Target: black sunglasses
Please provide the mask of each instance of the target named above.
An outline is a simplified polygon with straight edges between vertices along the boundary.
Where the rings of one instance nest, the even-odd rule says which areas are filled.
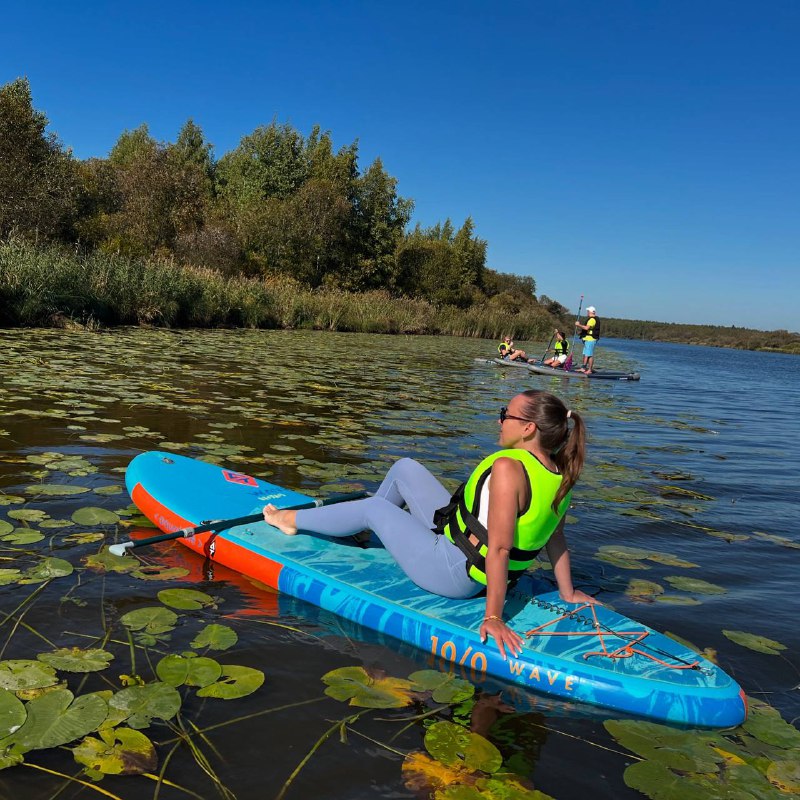
[[[499,419],[501,424],[505,422],[506,419],[514,419],[520,421],[529,422],[533,421],[517,416],[508,414],[506,406],[500,408]]]

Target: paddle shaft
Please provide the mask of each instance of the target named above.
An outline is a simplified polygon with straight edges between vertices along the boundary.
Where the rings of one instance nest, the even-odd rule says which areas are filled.
[[[564,364],[563,369],[568,370],[570,369],[573,361],[573,354],[577,337],[577,331],[574,330],[570,352],[568,357]],[[583,293],[580,297],[579,306],[576,319],[577,324],[580,320],[580,316],[584,297]]]
[[[259,512],[245,516],[223,520],[207,521],[198,526],[190,527],[140,540],[134,540],[109,546],[109,550],[112,554],[121,556],[128,550],[161,542],[190,537],[212,531],[216,533],[242,525],[263,521],[263,513]],[[324,499],[313,500],[303,503],[294,505],[280,510],[299,510],[324,506],[360,499],[369,496],[368,492],[360,491],[336,495]]]
[[[545,359],[547,354],[551,348],[553,340],[555,337],[555,332],[554,332],[549,342],[545,351],[545,352],[540,360],[543,363]]]

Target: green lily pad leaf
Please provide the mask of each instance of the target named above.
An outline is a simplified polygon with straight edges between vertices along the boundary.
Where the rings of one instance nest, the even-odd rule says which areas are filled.
[[[149,738],[139,731],[124,727],[113,729],[104,729],[99,732],[101,738],[87,737],[72,750],[76,762],[85,766],[88,775],[95,778],[105,775],[135,775],[153,772],[157,768],[158,762],[156,751]]]
[[[48,516],[44,511],[37,509],[16,509],[8,512],[8,517],[19,521],[37,523],[44,521]]]
[[[470,769],[491,773],[498,771],[502,764],[502,755],[494,745],[483,737],[449,721],[437,721],[427,731],[424,739],[425,747],[434,758],[448,766],[462,765]]]
[[[0,536],[0,540],[10,544],[24,545],[34,543],[43,540],[45,535],[38,531],[24,528],[18,528],[12,532]]]
[[[25,721],[27,714],[24,704],[11,692],[4,688],[0,690],[0,739],[1,739],[15,732]]]
[[[612,558],[617,558],[627,560],[641,560],[650,558],[653,552],[645,549],[620,545],[608,545],[598,548],[598,554],[606,555]]]
[[[394,678],[373,678],[361,667],[344,667],[329,672],[321,678],[328,686],[324,693],[338,700],[349,700],[352,706],[372,708],[398,708],[408,706],[413,702],[411,681]]]
[[[412,673],[409,677],[414,691],[431,691],[433,700],[438,703],[460,703],[474,695],[475,687],[467,681],[455,677],[451,674],[440,672],[436,670],[422,670]]]
[[[698,564],[681,559],[671,554],[663,553],[657,553],[653,552],[646,558],[649,560],[663,565],[684,568],[696,568],[700,566]]]
[[[749,713],[747,720],[743,723],[742,728],[761,742],[784,749],[800,748],[800,731],[792,725],[784,721],[779,712],[771,706],[748,698]]]
[[[219,680],[198,690],[197,695],[201,697],[211,697],[225,699],[234,699],[246,696],[254,692],[263,684],[265,677],[262,671],[248,667],[233,665],[221,665],[222,672]]]
[[[86,556],[83,560],[88,568],[104,572],[129,573],[140,568],[141,564],[138,560],[129,556],[118,556],[111,554],[106,546],[99,553]],[[72,534],[69,539],[80,534]]]
[[[203,628],[190,644],[191,648],[198,649],[205,648],[222,651],[228,649],[236,644],[238,640],[238,636],[234,630],[228,626],[212,623]]]
[[[698,779],[691,776],[681,777],[663,764],[655,761],[642,761],[628,767],[624,773],[624,780],[627,786],[640,792],[653,800],[706,800],[721,796],[714,791],[714,786],[711,781]],[[724,797],[739,800],[750,800],[753,795],[737,795],[726,793]]]
[[[27,571],[19,581],[20,584],[29,584],[38,583],[53,579],[70,575],[74,569],[71,563],[63,559],[52,557],[47,557],[38,564]]]
[[[20,659],[16,660],[8,660],[0,662],[0,688],[15,692],[26,689],[36,689],[51,686],[58,682],[58,677],[52,668],[35,660]]]
[[[158,598],[161,602],[170,607],[182,610],[192,610],[210,606],[215,607],[215,598],[201,591],[190,589],[166,589],[158,592]]]
[[[24,762],[24,758],[23,753],[15,746],[13,745],[0,752],[0,770],[16,766]]]
[[[664,588],[659,584],[654,582],[641,579],[631,579],[625,591],[626,595],[632,598],[651,598],[664,593]]]
[[[17,582],[20,576],[20,569],[0,568],[0,586],[12,584]]]
[[[174,629],[178,617],[175,613],[164,607],[147,607],[126,613],[120,618],[120,622],[131,630],[143,632],[152,635],[156,635],[168,632]]]
[[[74,533],[64,537],[64,541],[75,544],[90,544],[105,539],[105,534],[98,532],[86,532],[84,533]]]
[[[791,549],[800,549],[800,541],[796,541],[792,540],[787,537],[778,535],[770,534],[764,532],[754,531],[753,535],[757,537]],[[2,505],[2,496],[0,496],[0,505]]]
[[[109,702],[109,707],[122,712],[126,712],[126,721],[129,726],[136,729],[147,728],[153,719],[169,720],[175,716],[180,708],[181,702],[181,696],[173,686],[160,682],[144,685],[131,686],[121,690],[114,695]]]
[[[705,658],[713,663],[717,664],[717,652],[714,648],[707,647],[701,650],[700,648],[690,641],[670,631],[665,631],[664,634],[668,637],[691,650],[701,655]]]
[[[640,756],[669,768],[686,772],[697,772],[712,773],[717,771],[717,762],[723,761],[723,757],[710,748],[707,741],[702,736],[655,723],[633,720],[608,720],[603,724],[610,734],[623,746]]]
[[[723,634],[730,640],[737,644],[755,651],[772,655],[777,655],[783,650],[787,649],[785,645],[766,637],[741,631],[722,630]]]
[[[14,526],[5,520],[0,520],[0,536],[7,534],[14,530]]]
[[[5,506],[19,504],[25,502],[25,498],[20,496],[7,494],[0,492],[0,506]]]
[[[86,673],[100,671],[106,668],[114,658],[113,654],[101,649],[83,649],[75,647],[72,648],[61,648],[51,652],[38,654],[37,659],[58,670],[79,673]]]
[[[692,606],[702,604],[696,599],[691,597],[674,595],[664,594],[652,598],[658,603],[683,606]]]
[[[76,698],[67,688],[45,694],[32,700],[27,705],[27,717],[23,725],[1,744],[13,743],[24,751],[57,747],[78,739],[97,729],[106,719],[108,708],[106,702],[95,694],[86,695]]]
[[[767,769],[767,777],[771,783],[777,786],[783,792],[796,794],[800,794],[800,762],[797,758],[789,760],[781,760],[773,762]]]
[[[72,484],[38,484],[26,487],[25,492],[29,494],[53,496],[70,496],[87,493],[91,490],[87,487]]]
[[[118,523],[120,519],[114,512],[98,507],[85,507],[75,511],[72,515],[72,520],[77,524],[83,526],[90,527],[101,525],[109,525]]]
[[[121,521],[123,526],[127,527],[144,528],[148,528],[153,529],[158,527],[144,515],[136,514],[130,516],[130,519],[124,520]]]
[[[48,519],[39,523],[41,528],[53,529],[58,528],[72,527],[74,523],[70,520],[54,519]]]
[[[641,560],[625,559],[613,555],[600,553],[596,557],[597,559],[622,569],[641,570],[645,570],[650,569],[649,565],[645,564]]]
[[[727,589],[706,581],[700,579],[678,576],[668,576],[663,579],[679,591],[684,591],[689,593],[693,593],[713,595],[726,593]]]
[[[137,569],[131,572],[132,577],[144,580],[157,580],[162,581],[182,578],[189,574],[189,569],[178,567],[170,567],[166,565],[144,565],[138,564]]]
[[[109,485],[93,489],[96,494],[106,496],[116,495],[123,493],[124,487],[117,485]]]
[[[182,656],[172,654],[161,659],[156,668],[156,673],[161,681],[175,687],[182,685],[196,686],[201,688],[209,685],[220,679],[222,672],[222,666],[213,659],[202,657],[186,658]]]

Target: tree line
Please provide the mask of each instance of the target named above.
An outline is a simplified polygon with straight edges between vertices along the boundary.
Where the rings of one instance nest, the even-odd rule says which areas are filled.
[[[180,265],[213,269],[229,277],[262,278],[289,276],[307,288],[365,292],[378,289],[400,296],[463,309],[483,304],[504,314],[517,314],[529,309],[542,317],[565,310],[546,296],[537,301],[535,279],[496,271],[486,266],[486,241],[478,237],[471,217],[457,228],[449,219],[430,227],[409,227],[414,201],[398,194],[397,180],[388,173],[379,157],[361,170],[357,141],[336,149],[330,133],[316,126],[305,136],[291,126],[273,121],[242,137],[238,145],[218,159],[200,127],[189,118],[173,142],[157,141],[145,125],[122,132],[106,158],[77,159],[48,128],[47,115],[34,108],[28,80],[23,77],[0,87],[0,241],[20,238],[45,246],[63,245],[85,252],[144,259],[165,259]]]

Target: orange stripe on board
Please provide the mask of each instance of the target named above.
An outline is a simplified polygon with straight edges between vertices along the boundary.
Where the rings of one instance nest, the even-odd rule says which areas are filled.
[[[251,577],[273,588],[278,589],[279,576],[283,565],[254,552],[247,548],[218,536],[214,540],[214,556],[212,560],[243,574]],[[147,517],[163,531],[169,533],[188,527],[193,527],[199,524],[185,519],[173,512],[150,495],[138,482],[131,493],[134,503]],[[206,558],[205,545],[211,534],[206,533],[189,538],[182,538],[178,541]]]

